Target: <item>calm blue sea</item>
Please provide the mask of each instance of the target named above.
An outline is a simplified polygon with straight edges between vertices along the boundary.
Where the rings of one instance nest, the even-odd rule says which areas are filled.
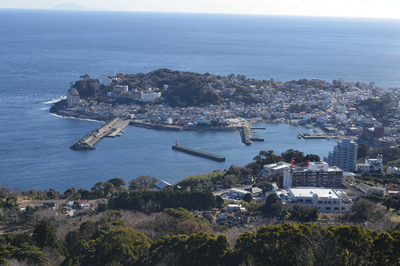
[[[349,81],[374,81],[381,87],[400,87],[400,20],[394,20],[233,15],[144,13],[124,12],[81,12],[73,11],[0,9],[0,184],[11,188],[42,189],[54,188],[63,191],[69,187],[90,189],[96,182],[118,177],[128,181],[141,175],[150,175],[173,183],[187,176],[205,173],[218,169],[225,169],[232,165],[246,165],[261,150],[272,150],[279,153],[291,148],[323,156],[336,145],[333,141],[321,140],[298,140],[295,135],[307,129],[285,125],[266,125],[267,130],[258,130],[258,134],[267,140],[263,143],[256,143],[250,146],[242,145],[237,132],[214,133],[181,132],[161,132],[129,127],[121,138],[101,140],[95,151],[82,152],[72,151],[67,148],[89,131],[99,126],[99,122],[60,118],[48,113],[51,100],[66,94],[69,82],[77,80],[83,73],[98,78],[101,74],[149,72],[159,68],[165,68],[202,73],[208,72],[225,76],[232,73],[258,79],[273,79],[283,81],[305,78],[317,78],[329,81],[339,78]],[[182,145],[225,156],[228,161],[220,163],[176,152],[170,149],[176,138]]]

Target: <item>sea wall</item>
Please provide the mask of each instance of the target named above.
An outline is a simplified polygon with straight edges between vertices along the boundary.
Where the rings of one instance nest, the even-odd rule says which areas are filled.
[[[225,157],[220,156],[204,152],[196,150],[182,146],[180,146],[174,145],[176,146],[172,146],[172,149],[194,155],[205,158],[221,162],[225,161]]]

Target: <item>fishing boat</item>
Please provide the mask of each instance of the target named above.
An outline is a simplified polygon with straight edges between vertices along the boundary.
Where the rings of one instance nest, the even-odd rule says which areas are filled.
[[[264,139],[263,138],[258,136],[259,135],[255,132],[252,132],[252,137],[249,139],[252,141],[264,141]]]

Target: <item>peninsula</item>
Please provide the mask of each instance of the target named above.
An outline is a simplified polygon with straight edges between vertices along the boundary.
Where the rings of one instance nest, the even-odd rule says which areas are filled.
[[[317,79],[282,82],[270,80],[256,80],[233,74],[224,77],[207,73],[203,74],[160,69],[144,74],[117,74],[113,76],[102,76],[96,79],[84,74],[79,81],[70,84],[66,100],[58,102],[51,108],[51,112],[61,116],[97,120],[113,124],[116,117],[135,126],[159,130],[197,130],[204,131],[237,130],[241,132],[243,143],[251,144],[251,122],[274,122],[308,126],[310,130],[298,136],[305,138],[341,138],[345,136],[357,137],[362,135],[371,145],[382,146],[394,145],[397,141],[397,127],[400,126],[398,118],[400,109],[397,103],[400,99],[399,89],[383,89],[375,86],[375,82],[349,82],[339,79],[328,82]],[[97,139],[92,139],[93,143],[112,132],[97,133],[98,129],[80,140],[80,147],[93,146],[87,139],[96,135]],[[109,125],[106,130],[122,130],[124,126],[116,127]]]

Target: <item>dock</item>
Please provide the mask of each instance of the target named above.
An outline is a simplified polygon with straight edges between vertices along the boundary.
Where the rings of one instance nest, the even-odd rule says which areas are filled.
[[[172,146],[173,151],[174,150],[181,151],[190,154],[205,158],[217,161],[222,162],[226,160],[225,157],[223,157],[216,155],[200,151],[185,147],[183,146],[176,145]]]
[[[75,150],[93,150],[95,149],[94,145],[100,141],[104,137],[114,137],[129,125],[130,120],[125,120],[118,118],[116,118],[104,124],[84,136],[77,142],[70,147],[70,149]]]

